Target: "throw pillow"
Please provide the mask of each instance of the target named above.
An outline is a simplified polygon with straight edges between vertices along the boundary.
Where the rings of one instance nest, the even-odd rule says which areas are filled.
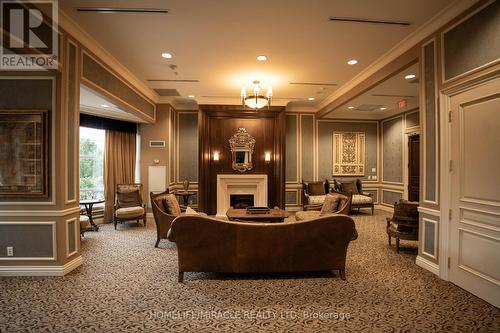
[[[340,199],[340,197],[336,195],[328,194],[325,199],[324,203],[321,210],[321,214],[328,214],[335,213],[337,210]]]
[[[358,190],[355,182],[344,182],[342,183],[341,184],[342,192],[353,194],[358,194]]]
[[[178,202],[174,194],[169,194],[162,200],[166,212],[167,214],[175,216],[179,216],[181,214],[181,210]]]
[[[135,191],[125,192],[117,192],[117,198],[118,204],[120,208],[125,208],[141,206],[140,194],[138,190],[133,190]]]
[[[186,215],[199,215],[198,212],[195,211],[195,210],[188,206],[186,209],[185,214]]]

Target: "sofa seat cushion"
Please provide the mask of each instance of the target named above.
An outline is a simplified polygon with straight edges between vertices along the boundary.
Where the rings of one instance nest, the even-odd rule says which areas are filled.
[[[167,214],[175,216],[179,216],[181,213],[181,209],[176,197],[172,194],[167,194],[163,200],[163,205]]]
[[[309,204],[323,204],[325,200],[326,196],[327,195],[310,195],[309,198]]]
[[[372,197],[367,196],[358,194],[353,194],[352,197],[352,203],[353,205],[362,204],[369,204],[373,203],[373,201]]]
[[[134,218],[138,218],[143,216],[145,211],[143,207],[137,206],[135,207],[131,207],[121,208],[117,209],[115,213],[116,217],[121,219]]]

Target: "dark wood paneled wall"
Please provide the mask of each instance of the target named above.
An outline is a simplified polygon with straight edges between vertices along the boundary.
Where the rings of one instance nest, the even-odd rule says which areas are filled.
[[[255,148],[252,159],[254,168],[244,174],[268,174],[268,206],[278,206],[284,209],[285,179],[285,107],[276,107],[259,111],[245,110],[241,106],[201,105],[198,124],[199,128],[199,206],[201,210],[209,214],[216,214],[217,206],[217,174],[242,174],[232,169],[231,153],[228,140],[241,127],[245,128],[256,140]],[[219,161],[213,161],[212,155],[217,150],[221,156]],[[271,162],[265,162],[265,152],[270,152],[272,157]]]

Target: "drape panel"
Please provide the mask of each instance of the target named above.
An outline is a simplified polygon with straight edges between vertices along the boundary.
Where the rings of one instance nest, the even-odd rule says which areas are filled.
[[[113,206],[115,202],[115,193],[117,184],[131,184],[135,182],[136,148],[136,134],[116,131],[106,130],[105,138],[104,175],[105,207],[104,221],[107,223],[112,222],[113,216]]]

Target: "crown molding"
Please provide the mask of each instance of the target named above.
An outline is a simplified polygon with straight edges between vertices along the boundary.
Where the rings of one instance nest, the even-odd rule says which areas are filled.
[[[412,48],[437,31],[456,17],[479,1],[480,0],[456,0],[439,12],[433,17],[376,60],[349,81],[337,89],[317,106],[316,112],[329,112],[328,108],[332,104],[339,98],[383,68]]]
[[[73,20],[61,9],[59,9],[59,26],[91,52],[103,62],[111,68],[124,79],[130,83],[134,87],[145,96],[155,103],[157,103],[159,97],[157,93],[131,72],[123,65],[108,51],[104,47]]]

